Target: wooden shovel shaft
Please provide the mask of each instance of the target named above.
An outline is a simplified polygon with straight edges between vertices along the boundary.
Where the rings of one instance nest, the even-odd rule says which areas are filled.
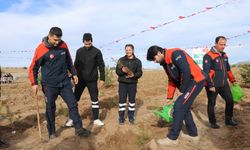
[[[38,101],[38,97],[36,93],[34,95],[36,105],[37,115],[37,121],[39,133],[40,138],[42,139],[41,129],[40,122],[40,115]]]

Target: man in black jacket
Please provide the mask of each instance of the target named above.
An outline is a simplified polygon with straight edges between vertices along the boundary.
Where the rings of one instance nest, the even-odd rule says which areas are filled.
[[[92,111],[93,115],[94,125],[103,126],[104,124],[99,118],[98,88],[97,84],[98,76],[98,70],[99,68],[100,76],[100,87],[104,87],[105,75],[105,66],[102,55],[101,51],[92,45],[93,39],[92,40],[92,35],[89,33],[85,33],[83,36],[83,40],[84,46],[80,48],[77,50],[74,65],[77,71],[77,75],[79,79],[79,81],[75,88],[75,89],[74,93],[77,101],[79,101],[82,94],[85,88],[86,87],[87,87],[92,101]],[[66,126],[72,126],[73,124],[71,120],[70,119],[66,122]]]
[[[127,97],[128,95],[129,104],[128,109],[128,113],[129,123],[134,124],[135,101],[138,80],[142,75],[142,66],[141,61],[137,58],[135,57],[134,52],[134,47],[132,44],[128,44],[125,46],[126,56],[120,58],[118,61],[116,69],[116,74],[118,75],[119,87],[119,124],[124,124],[125,118],[124,118],[126,107],[126,103]]]

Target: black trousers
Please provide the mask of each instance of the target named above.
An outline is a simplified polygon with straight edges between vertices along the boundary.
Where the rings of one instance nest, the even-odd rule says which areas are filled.
[[[99,118],[99,107],[98,92],[97,81],[91,82],[86,82],[79,80],[78,84],[75,87],[75,89],[74,94],[77,101],[79,101],[82,94],[85,88],[86,87],[87,87],[91,98],[92,104],[92,109],[93,119],[95,120]]]
[[[208,101],[207,110],[209,121],[211,124],[216,123],[215,111],[216,99],[217,95],[220,94],[221,96],[225,101],[225,121],[231,120],[233,116],[233,107],[234,107],[232,95],[229,85],[229,84],[224,85],[226,86],[220,87],[216,87],[216,92],[209,91],[209,89],[210,88],[206,87]]]
[[[129,101],[128,112],[128,116],[129,120],[134,120],[135,104],[135,100],[137,87],[137,83],[133,83],[131,84],[119,82],[119,114],[119,120],[123,122],[125,119],[124,117],[126,109],[127,98],[127,96]]]

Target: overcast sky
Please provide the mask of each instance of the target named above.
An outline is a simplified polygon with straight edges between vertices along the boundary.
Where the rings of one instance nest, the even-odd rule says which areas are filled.
[[[105,46],[101,48],[106,62],[109,66],[115,66],[111,58],[116,59],[124,55],[124,44],[131,43],[135,45],[135,54],[142,60],[144,68],[154,68],[159,66],[145,60],[145,56],[147,48],[152,45],[158,45],[162,47],[176,47],[185,48],[197,46],[211,46],[210,43],[214,43],[214,38],[219,35],[230,37],[250,31],[250,0],[181,0],[177,1],[171,0],[128,0],[124,1],[106,0],[44,0],[0,0],[0,47],[0,62],[1,66],[29,66],[35,49],[52,26],[57,26],[61,27],[63,31],[63,35],[62,39],[67,42],[74,60],[75,53],[78,48],[82,46],[82,33],[89,32],[93,34],[94,44],[97,47]],[[228,40],[228,47],[225,49],[229,56],[229,62],[234,63],[241,61],[250,60],[250,33]],[[177,21],[148,32],[140,33],[143,30],[162,23],[177,19],[180,16],[185,16],[228,1],[230,3],[210,10],[195,16]],[[126,39],[114,44],[106,44],[134,33],[137,34],[130,38]],[[15,51],[24,51],[27,50],[33,52],[12,52]],[[238,44],[243,44],[240,46],[234,46]]]

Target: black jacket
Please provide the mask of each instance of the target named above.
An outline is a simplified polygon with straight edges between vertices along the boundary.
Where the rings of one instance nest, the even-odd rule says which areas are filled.
[[[120,64],[118,62],[117,64],[116,69],[116,73],[118,76],[118,80],[119,82],[128,83],[137,83],[139,78],[141,77],[143,73],[142,70],[142,65],[140,60],[134,56],[134,58],[133,59],[129,59],[125,56],[123,57],[122,57],[117,61],[119,62],[120,61],[124,67],[125,66],[129,68],[127,69],[129,69],[134,73],[134,77],[130,78],[126,78],[127,74],[122,71],[122,68]]]
[[[100,76],[100,80],[106,81],[105,80],[105,65],[104,63],[102,54],[100,50],[93,46],[88,49],[84,47],[79,48],[76,53],[76,57],[75,60],[74,65],[77,71],[77,75],[80,81],[89,82],[97,81],[98,79],[98,69],[99,67]]]

